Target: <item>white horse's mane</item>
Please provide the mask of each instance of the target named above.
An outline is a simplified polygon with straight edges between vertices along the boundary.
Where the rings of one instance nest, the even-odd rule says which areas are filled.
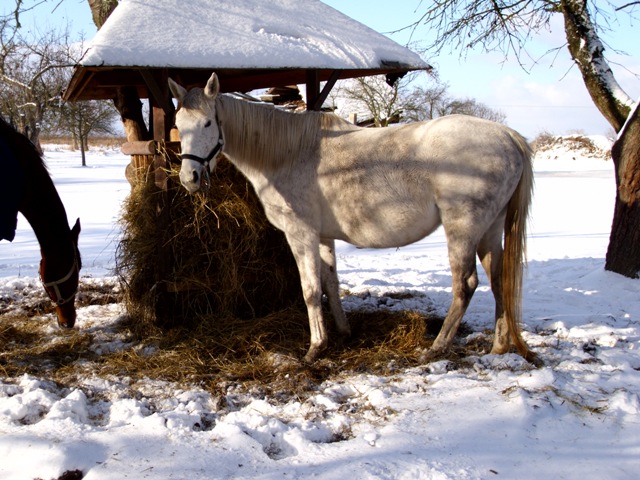
[[[331,113],[308,111],[300,113],[288,112],[270,105],[251,102],[228,95],[218,95],[216,99],[216,112],[224,133],[225,152],[234,157],[241,158],[257,169],[271,169],[317,155],[323,130],[341,129],[352,124]],[[192,88],[183,99],[182,108],[200,110],[206,114],[211,111],[210,99],[205,96],[202,88]]]

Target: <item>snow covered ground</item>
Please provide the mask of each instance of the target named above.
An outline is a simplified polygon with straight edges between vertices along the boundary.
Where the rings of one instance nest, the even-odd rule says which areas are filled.
[[[195,387],[189,389],[153,379],[133,384],[129,377],[103,379],[90,374],[79,380],[79,388],[62,388],[46,378],[0,376],[0,479],[52,479],[77,470],[87,479],[221,479],[225,478],[412,479],[637,479],[640,463],[640,283],[603,270],[616,190],[611,161],[583,156],[561,148],[540,153],[535,160],[536,188],[531,224],[524,298],[525,339],[545,363],[537,370],[515,355],[472,358],[470,368],[455,369],[445,360],[383,376],[348,373],[324,382],[309,399],[288,402],[229,391],[224,400]],[[78,153],[47,148],[46,158],[71,222],[81,216],[83,275],[93,282],[105,282],[113,271],[120,205],[130,190],[123,173],[128,158],[115,151],[91,151],[86,169],[81,167]],[[376,298],[388,292],[424,292],[426,296],[389,300],[384,308],[434,309],[444,315],[450,300],[450,277],[444,238],[440,230],[427,239],[402,249],[374,251],[339,245],[339,270],[342,286],[353,294],[345,299],[346,308],[379,308]],[[38,291],[39,248],[25,220],[21,218],[14,243],[0,243],[0,297],[17,302],[28,291]],[[465,318],[474,337],[491,327],[493,304],[485,276]],[[107,333],[123,312],[119,304],[83,307],[79,311],[78,328]],[[51,318],[46,318],[52,343],[60,333]]]

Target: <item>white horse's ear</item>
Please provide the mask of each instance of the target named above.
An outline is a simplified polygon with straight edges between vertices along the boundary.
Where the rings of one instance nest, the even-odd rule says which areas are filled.
[[[205,95],[210,98],[214,98],[218,95],[219,91],[219,81],[217,76],[214,71],[209,79],[204,90]]]
[[[169,87],[174,97],[181,103],[183,99],[186,94],[187,94],[187,90],[185,88],[178,84],[170,78],[168,80],[169,83]]]

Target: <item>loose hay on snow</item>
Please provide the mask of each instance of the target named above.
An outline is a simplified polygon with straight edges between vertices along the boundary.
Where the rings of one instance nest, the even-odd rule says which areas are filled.
[[[331,338],[329,347],[321,359],[309,366],[301,361],[309,342],[308,318],[303,309],[293,307],[255,318],[219,317],[188,326],[162,327],[149,323],[142,324],[130,316],[87,318],[81,329],[63,330],[56,328],[53,313],[42,315],[25,315],[19,305],[6,315],[0,325],[0,373],[6,378],[16,378],[24,374],[43,376],[67,388],[80,388],[93,377],[111,379],[123,384],[133,396],[147,379],[173,382],[185,389],[196,385],[224,398],[230,392],[248,392],[275,397],[283,401],[293,398],[304,398],[315,391],[324,380],[355,372],[387,375],[422,364],[422,355],[441,327],[443,318],[413,311],[396,311],[382,307],[346,313],[352,327],[352,336],[342,341],[328,321]],[[490,334],[473,333],[471,341],[464,340],[446,356],[453,366],[464,365],[466,356],[486,353],[491,347]],[[91,304],[110,303],[114,297],[105,284],[91,294]],[[464,337],[471,332],[461,327],[459,334]],[[388,303],[381,297],[379,305]]]
[[[300,309],[293,308],[255,319],[222,319],[216,322],[205,322],[188,329],[183,327],[165,328],[149,325],[143,329],[126,315],[112,324],[67,331],[51,329],[51,319],[46,317],[32,318],[13,316],[6,318],[0,330],[0,341],[4,347],[0,355],[0,372],[5,376],[14,378],[23,374],[42,375],[66,387],[81,386],[83,378],[95,376],[107,378],[127,378],[132,386],[145,379],[151,379],[175,382],[185,388],[195,385],[222,396],[230,389],[258,392],[286,400],[292,397],[302,398],[316,391],[321,381],[350,372],[392,374],[401,369],[421,365],[421,353],[430,345],[433,337],[430,332],[439,328],[442,319],[410,311],[383,310],[347,313],[353,328],[353,335],[341,343],[333,331],[330,346],[321,359],[310,366],[301,361],[309,341],[307,317]],[[477,353],[477,345],[462,347],[464,354]],[[457,353],[451,359],[460,360]]]

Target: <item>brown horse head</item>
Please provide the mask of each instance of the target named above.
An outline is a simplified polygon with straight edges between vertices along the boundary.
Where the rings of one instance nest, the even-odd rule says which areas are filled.
[[[81,230],[79,218],[72,229],[69,228],[66,211],[44,162],[41,153],[31,141],[6,122],[0,117],[0,160],[5,178],[9,180],[11,188],[4,182],[0,197],[2,201],[3,210],[0,216],[0,237],[12,241],[15,232],[17,211],[23,214],[33,229],[41,249],[40,277],[47,295],[55,303],[59,326],[69,328],[73,327],[76,319],[75,298],[78,286],[81,261],[78,249],[78,237]]]
[[[40,265],[40,276],[45,290],[49,297],[54,302],[59,326],[66,328],[72,328],[75,324],[76,318],[75,299],[79,282],[79,272],[81,268],[81,257],[77,246],[79,234],[81,229],[79,219],[77,219],[75,225],[69,232],[73,248],[68,254],[53,258],[43,253]]]

